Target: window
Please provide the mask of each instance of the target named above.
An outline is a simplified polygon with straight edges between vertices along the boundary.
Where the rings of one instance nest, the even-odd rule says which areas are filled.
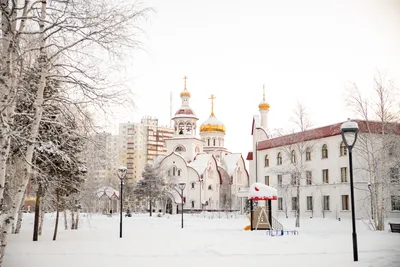
[[[330,210],[329,201],[329,196],[323,196],[323,207],[325,211],[329,211]]]
[[[265,184],[268,185],[269,185],[269,176],[265,176]]]
[[[208,146],[210,146],[210,139],[208,137],[207,142]]]
[[[310,171],[306,171],[306,184],[308,185],[312,185],[312,172]]]
[[[392,211],[400,211],[400,196],[391,196],[391,206]]]
[[[282,211],[283,209],[283,199],[284,198],[280,197],[278,199],[278,210]]]
[[[344,156],[347,155],[347,149],[343,141],[342,141],[340,145],[340,156]]]
[[[297,210],[297,197],[292,197],[292,204],[291,202],[292,205],[291,206],[292,210]]]
[[[390,183],[399,183],[400,181],[399,172],[399,168],[395,167],[396,168],[390,168]]]
[[[291,163],[296,163],[296,155],[294,150],[292,150],[291,155]]]
[[[195,182],[192,182],[191,185],[191,189],[195,189]]]
[[[280,151],[277,156],[277,165],[282,165],[282,155]]]
[[[184,127],[184,123],[182,122],[180,123],[179,124],[179,134],[182,135],[183,133]]]
[[[179,168],[177,174],[179,176],[181,176],[181,170]]]
[[[329,174],[328,169],[324,169],[322,170],[323,172],[323,183],[327,183],[325,184],[329,183]]]
[[[212,185],[209,185],[208,187],[209,188],[207,189],[212,191]]]
[[[269,167],[269,158],[267,154],[265,157],[265,167]]]
[[[213,140],[213,146],[216,146],[216,141],[214,137]]]
[[[176,175],[177,168],[175,166],[172,168],[173,172],[173,176],[177,176]]]
[[[328,149],[326,144],[325,143],[322,147],[322,158],[328,158]]]
[[[291,185],[297,185],[298,181],[297,176],[299,176],[295,174],[291,174]]]
[[[342,183],[347,182],[348,182],[347,177],[347,167],[342,167],[341,170],[341,181]]]
[[[307,210],[312,211],[313,209],[313,197],[311,196],[307,196]]]
[[[278,186],[282,186],[282,175],[277,175]]]
[[[179,153],[180,152],[184,152],[185,150],[186,149],[182,146],[178,146],[174,149],[176,150],[174,151]]]
[[[306,161],[311,161],[311,150],[312,149],[308,148],[306,150]]]
[[[195,201],[191,201],[191,208],[194,208],[195,206]]]
[[[186,129],[188,133],[191,133],[192,127],[191,123],[188,122],[186,125]]]
[[[347,195],[342,195],[342,210],[349,210],[349,196]]]

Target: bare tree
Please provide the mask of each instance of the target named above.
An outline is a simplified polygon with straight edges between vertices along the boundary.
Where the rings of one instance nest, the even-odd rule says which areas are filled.
[[[347,101],[348,106],[352,109],[355,115],[363,120],[365,132],[360,134],[354,151],[361,160],[357,166],[360,171],[368,177],[371,195],[371,199],[365,201],[372,203],[371,211],[371,225],[375,230],[385,230],[386,207],[391,195],[396,193],[391,191],[393,190],[393,182],[398,182],[398,173],[399,161],[400,147],[398,124],[400,118],[399,113],[398,92],[393,83],[379,72],[374,79],[374,96],[370,99],[363,96],[355,83],[348,88]]]
[[[280,133],[280,137],[285,139],[285,145],[280,148],[281,152],[286,157],[281,157],[289,160],[281,165],[283,165],[277,168],[276,172],[290,177],[290,183],[287,184],[287,191],[291,192],[291,188],[294,188],[296,192],[295,214],[296,219],[295,223],[295,227],[300,227],[300,191],[302,180],[306,180],[306,171],[308,170],[307,159],[307,153],[309,153],[313,150],[314,144],[312,140],[318,136],[315,131],[309,131],[312,125],[305,108],[301,103],[297,103],[297,105],[293,112],[293,116],[292,120],[296,126],[297,130],[292,131],[290,134]]]

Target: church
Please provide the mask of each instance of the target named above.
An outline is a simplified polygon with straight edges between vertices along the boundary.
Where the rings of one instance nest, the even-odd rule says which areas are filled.
[[[238,196],[238,191],[249,187],[249,176],[242,153],[230,153],[224,145],[226,130],[225,125],[217,119],[214,113],[214,95],[211,95],[211,116],[197,128],[197,123],[199,119],[194,111],[190,106],[191,93],[186,89],[186,77],[184,77],[184,90],[180,93],[181,101],[181,106],[176,112],[173,118],[174,132],[172,138],[166,139],[167,153],[163,156],[158,156],[154,163],[161,170],[164,180],[171,185],[186,184],[183,193],[183,211],[203,211],[242,210],[248,200]],[[167,212],[174,214],[180,211],[182,202],[179,189],[169,187],[167,195]]]

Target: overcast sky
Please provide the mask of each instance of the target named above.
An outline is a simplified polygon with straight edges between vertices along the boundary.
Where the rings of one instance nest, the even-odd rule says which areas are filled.
[[[210,93],[215,95],[215,116],[226,125],[226,147],[233,152],[241,152],[245,157],[251,146],[251,126],[253,115],[258,114],[258,105],[262,98],[262,88],[265,83],[267,100],[271,106],[269,114],[269,128],[294,128],[290,121],[295,103],[299,101],[304,104],[315,127],[336,123],[353,116],[345,105],[345,88],[348,82],[356,82],[366,94],[371,90],[374,76],[378,70],[385,73],[400,86],[400,0],[379,0],[369,1],[335,0],[331,1],[313,0],[146,0],[145,5],[155,10],[141,26],[146,35],[140,37],[144,51],[134,51],[133,58],[126,66],[126,77],[130,80],[129,86],[135,95],[137,109],[132,112],[120,112],[113,123],[130,121],[137,122],[145,115],[158,117],[162,125],[169,125],[170,103],[170,92],[173,92],[173,113],[179,108],[181,101],[179,95],[183,88],[183,76],[188,76],[187,87],[192,96],[190,104],[200,119],[197,127],[210,116]]]

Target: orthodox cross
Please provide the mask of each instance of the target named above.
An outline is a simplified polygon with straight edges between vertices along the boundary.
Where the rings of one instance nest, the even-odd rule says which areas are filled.
[[[214,116],[213,107],[214,109],[214,99],[216,98],[212,93],[209,99],[211,99],[211,106],[212,110],[211,115]]]
[[[263,84],[263,101],[265,101],[265,84]]]
[[[188,76],[184,76],[183,80],[184,78],[184,90],[188,90],[186,88],[186,82],[188,78],[186,77]]]

